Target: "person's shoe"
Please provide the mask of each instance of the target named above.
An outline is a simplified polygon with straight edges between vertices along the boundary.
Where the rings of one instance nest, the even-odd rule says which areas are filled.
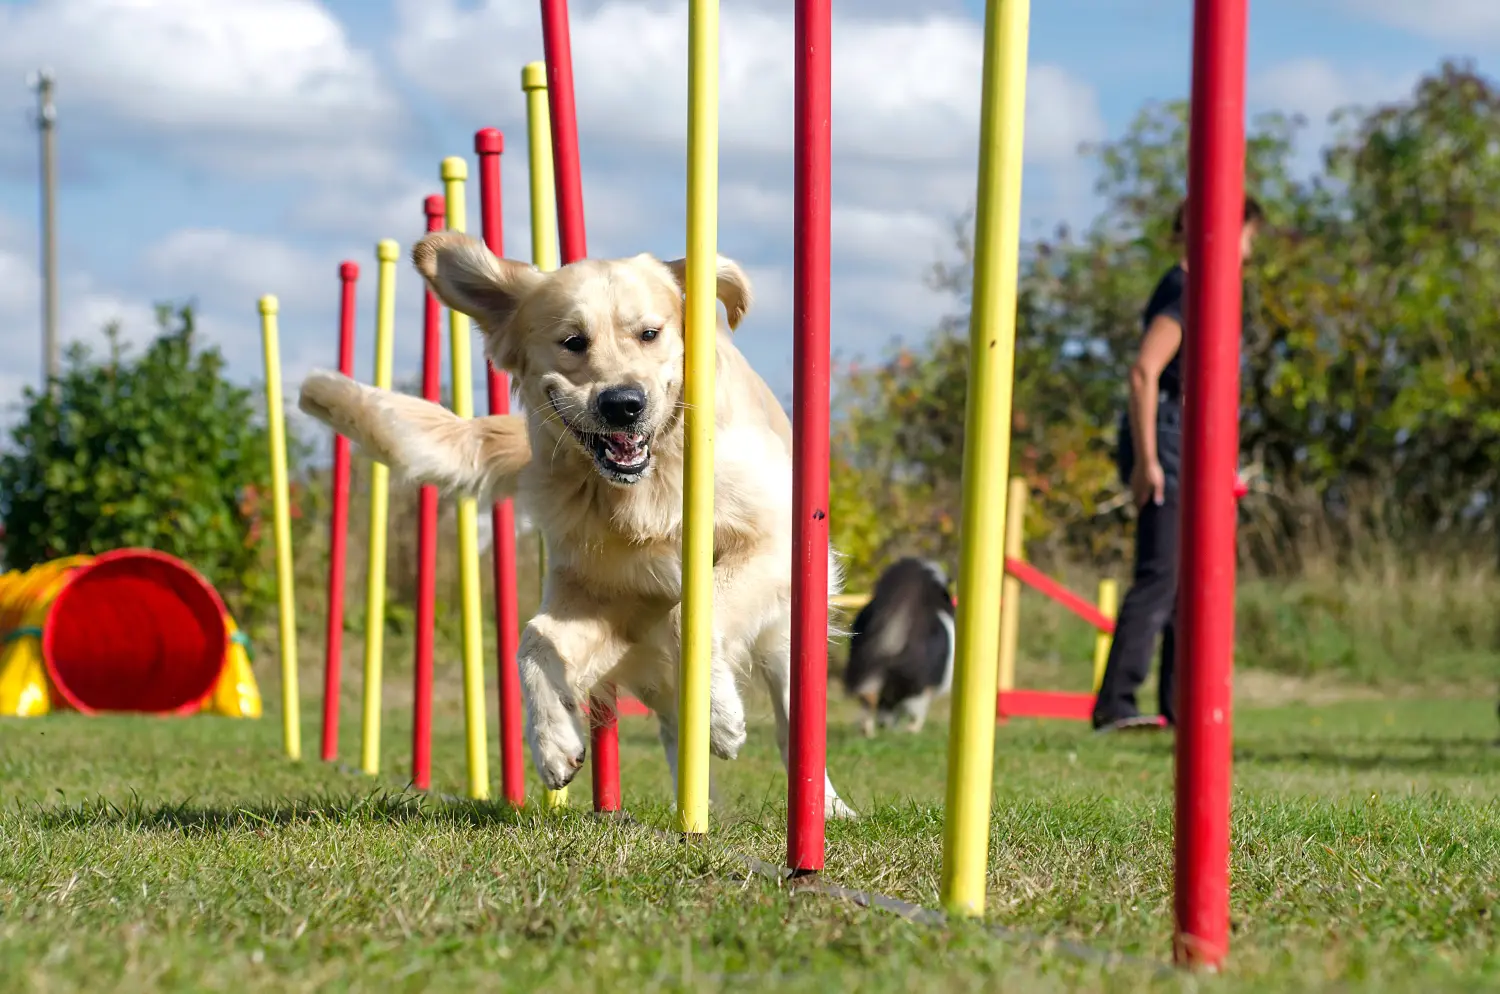
[[[1160,716],[1152,715],[1133,715],[1105,721],[1095,726],[1095,732],[1099,734],[1120,731],[1156,730],[1166,727],[1166,723]]]

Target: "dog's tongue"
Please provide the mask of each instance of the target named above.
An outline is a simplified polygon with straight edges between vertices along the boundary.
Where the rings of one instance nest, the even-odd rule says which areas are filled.
[[[646,455],[644,444],[646,437],[637,433],[612,433],[604,436],[610,459],[620,465],[629,466],[643,461]]]

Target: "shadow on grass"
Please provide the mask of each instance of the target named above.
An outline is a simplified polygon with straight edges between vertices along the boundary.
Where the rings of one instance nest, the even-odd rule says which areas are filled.
[[[1448,736],[1417,733],[1352,739],[1331,743],[1326,736],[1308,735],[1278,736],[1273,743],[1258,735],[1247,742],[1235,742],[1232,760],[1235,765],[1274,767],[1295,766],[1361,772],[1388,770],[1449,774],[1459,776],[1494,773],[1500,741],[1484,736]],[[1142,755],[1170,756],[1175,748],[1172,738],[1154,736],[1129,740],[1128,750]]]
[[[475,827],[502,825],[525,827],[538,824],[551,815],[533,810],[519,810],[499,802],[441,799],[407,791],[393,791],[382,788],[361,796],[327,794],[278,799],[235,805],[200,805],[191,800],[150,806],[135,796],[122,805],[103,797],[78,803],[16,805],[22,818],[43,829],[79,829],[111,827],[137,831],[160,831],[193,834],[250,828],[271,828],[316,824],[390,824],[418,822]]]
[[[1446,736],[1427,734],[1383,735],[1362,740],[1349,740],[1340,745],[1316,736],[1279,737],[1276,743],[1235,745],[1234,762],[1263,765],[1295,765],[1359,771],[1398,770],[1461,775],[1494,772],[1495,742],[1491,738],[1478,736]]]

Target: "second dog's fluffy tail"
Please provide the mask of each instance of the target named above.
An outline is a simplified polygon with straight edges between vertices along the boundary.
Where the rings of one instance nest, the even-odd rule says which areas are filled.
[[[303,381],[299,398],[300,409],[349,438],[369,457],[385,464],[402,477],[413,482],[436,485],[445,494],[497,499],[514,494],[517,475],[530,463],[531,452],[525,419],[517,415],[501,415],[466,419],[423,399],[363,385],[337,373],[316,370]]]

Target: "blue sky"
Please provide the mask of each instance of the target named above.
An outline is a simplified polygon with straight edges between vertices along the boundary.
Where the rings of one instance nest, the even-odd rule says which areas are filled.
[[[541,54],[536,5],[528,0],[0,0],[0,410],[37,376],[40,359],[36,272],[36,156],[25,73],[44,64],[58,73],[64,338],[96,340],[102,322],[118,316],[136,341],[151,334],[150,303],[193,296],[201,305],[204,333],[224,349],[238,378],[260,377],[256,296],[280,295],[288,392],[308,369],[333,361],[338,262],[349,257],[361,263],[359,373],[371,369],[375,241],[388,236],[407,244],[421,231],[421,196],[438,191],[437,164],[444,155],[471,154],[473,130],[490,124],[506,131],[507,248],[523,258],[529,249],[520,66]],[[947,250],[949,221],[973,199],[981,6],[974,0],[840,0],[835,31],[835,347],[846,353],[876,351],[894,337],[922,337],[948,305],[922,285],[926,269]],[[594,255],[682,252],[685,31],[683,0],[573,0],[573,25],[590,243]],[[1190,0],[1033,0],[1025,190],[1026,231],[1087,220],[1094,208],[1089,165],[1075,153],[1079,141],[1117,135],[1144,102],[1184,97],[1189,83]],[[1251,108],[1305,112],[1314,122],[1306,154],[1313,155],[1329,110],[1399,97],[1446,56],[1473,58],[1483,72],[1500,69],[1500,4],[1492,0],[1253,0],[1249,84]],[[791,0],[723,0],[721,251],[747,265],[761,299],[737,339],[779,393],[790,386]],[[398,376],[416,372],[420,288],[404,262],[398,280]]]

